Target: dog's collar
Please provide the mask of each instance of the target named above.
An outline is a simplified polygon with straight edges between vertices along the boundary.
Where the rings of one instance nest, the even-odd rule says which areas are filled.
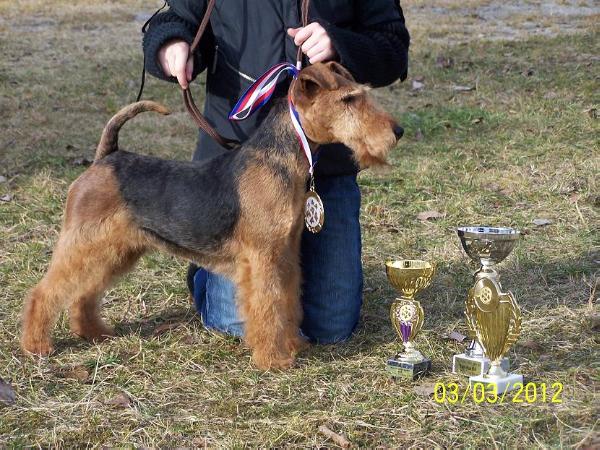
[[[269,101],[273,94],[280,76],[289,71],[296,80],[300,70],[295,66],[289,63],[280,63],[272,67],[254,82],[245,92],[240,98],[232,110],[229,115],[229,119],[238,121],[246,119],[253,113]],[[309,163],[309,173],[312,178],[314,171],[314,164],[317,162],[313,158],[309,143],[300,121],[299,115],[294,105],[289,92],[288,94],[288,108],[293,126],[300,145]]]

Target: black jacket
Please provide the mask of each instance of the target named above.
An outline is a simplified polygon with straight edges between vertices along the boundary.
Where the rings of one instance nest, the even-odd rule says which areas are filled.
[[[243,122],[228,121],[228,115],[238,98],[252,82],[273,65],[282,61],[295,62],[297,48],[286,32],[287,28],[301,26],[299,11],[301,2],[297,0],[217,0],[210,20],[210,24],[195,55],[194,76],[207,68],[207,91],[204,112],[208,121],[225,137],[244,141],[260,123],[268,111],[269,104]],[[360,83],[368,83],[375,87],[387,85],[399,78],[406,79],[409,35],[405,27],[403,14],[397,0],[311,0],[309,12],[309,23],[317,21],[325,28],[332,41],[341,62]],[[168,0],[169,10],[158,14],[150,23],[143,40],[147,71],[158,78],[167,79],[159,65],[157,57],[160,47],[171,39],[182,39],[191,44],[206,7],[206,0]],[[357,168],[352,160],[348,149],[338,144],[322,146],[315,170],[317,175],[338,175],[355,173]],[[194,156],[195,160],[204,159],[225,151],[201,130],[198,148]],[[283,86],[279,93],[286,92]]]

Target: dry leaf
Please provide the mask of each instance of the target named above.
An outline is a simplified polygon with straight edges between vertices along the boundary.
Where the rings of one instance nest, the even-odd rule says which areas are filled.
[[[168,322],[170,323],[165,323],[160,325],[156,327],[153,333],[155,336],[163,334],[169,331],[178,327],[183,323],[179,322]]]
[[[8,202],[12,201],[13,197],[12,194],[5,194],[4,196],[0,197],[0,201],[4,202]]]
[[[600,447],[600,433],[597,433],[597,432],[592,434],[585,438],[581,445],[581,450],[598,450]]]
[[[581,196],[581,194],[577,193],[572,193],[569,197],[569,201],[572,203],[577,203]]]
[[[187,334],[182,340],[183,343],[188,345],[192,345],[196,343],[196,340],[194,336],[190,334]]]
[[[343,435],[336,433],[324,425],[321,425],[318,430],[322,434],[333,441],[337,445],[343,448],[350,448],[351,442]]]
[[[90,374],[86,367],[82,365],[78,365],[73,367],[67,368],[64,370],[59,371],[59,376],[69,379],[74,379],[83,382],[89,378]]]
[[[466,338],[466,336],[461,333],[456,331],[453,331],[449,333],[447,337],[452,340],[454,340],[460,343],[462,343]]]
[[[475,86],[470,86],[455,85],[452,89],[456,92],[470,92],[475,90]]]
[[[551,224],[554,222],[550,219],[544,218],[537,218],[533,220],[533,224],[534,224],[538,226],[546,226]]]
[[[422,141],[424,138],[424,136],[420,128],[418,128],[415,133],[415,140],[420,141]]]
[[[595,119],[599,118],[598,117],[598,115],[597,108],[590,108],[584,111],[584,112],[588,114],[590,118]]]
[[[123,408],[127,408],[131,406],[132,404],[132,400],[128,395],[124,393],[120,393],[113,398],[107,401],[106,400],[106,404],[116,406],[114,407]]]
[[[557,93],[553,91],[549,91],[542,97],[545,99],[553,99],[558,97],[558,95]]]
[[[3,402],[7,404],[14,404],[16,400],[16,394],[13,387],[1,378],[0,379],[0,402]]]
[[[470,122],[473,124],[477,124],[482,123],[484,119],[482,118],[484,117],[478,117],[474,119]]]
[[[519,344],[521,345],[519,346],[538,352],[542,351],[544,348],[540,343],[532,339],[529,339]]]
[[[420,213],[416,216],[418,220],[424,221],[441,218],[445,217],[445,214],[439,212],[434,210],[430,210],[432,211],[425,211]]]
[[[424,383],[426,384],[422,384],[413,386],[413,390],[417,395],[421,396],[425,396],[429,397],[435,393],[435,388],[436,384],[434,383]]]
[[[415,79],[416,80],[412,80],[412,90],[415,91],[419,91],[424,89],[424,83]]]
[[[451,68],[454,64],[454,62],[453,58],[444,56],[445,55],[439,55],[436,59],[436,65],[437,67],[446,69]]]
[[[595,332],[596,332],[600,331],[600,315],[594,315],[589,318],[589,322],[591,330]]]

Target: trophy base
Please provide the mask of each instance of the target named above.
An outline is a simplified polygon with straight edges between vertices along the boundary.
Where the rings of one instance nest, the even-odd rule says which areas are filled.
[[[510,373],[504,377],[500,377],[478,376],[469,377],[469,382],[471,387],[473,388],[474,384],[481,383],[485,388],[491,385],[496,387],[496,391],[497,395],[501,395],[505,393],[505,392],[509,392],[516,388],[515,385],[519,383],[522,385],[523,383],[523,376],[519,374]]]
[[[386,370],[392,377],[413,380],[415,380],[427,374],[431,368],[431,360],[425,359],[419,362],[409,362],[394,358],[390,358],[387,362]]]
[[[470,377],[477,376],[482,376],[487,373],[491,366],[491,362],[489,358],[485,357],[477,357],[469,356],[464,353],[462,354],[453,355],[452,373]],[[509,363],[508,358],[503,358],[501,361],[501,366],[504,371],[508,372],[509,368]]]

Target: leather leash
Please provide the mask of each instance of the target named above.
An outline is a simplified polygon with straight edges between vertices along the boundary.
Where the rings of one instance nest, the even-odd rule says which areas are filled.
[[[213,139],[222,146],[228,149],[232,149],[240,145],[238,141],[226,138],[219,134],[216,130],[206,119],[194,102],[189,85],[187,89],[182,89],[183,100],[187,110],[197,126],[209,135]],[[206,10],[190,48],[189,54],[193,55],[196,50],[203,35],[208,25],[210,17],[215,5],[215,0],[208,0]],[[302,0],[301,7],[301,16],[303,27],[307,26],[308,22],[309,6],[310,0]],[[302,59],[302,50],[300,45],[297,52],[297,66],[299,70]],[[141,87],[138,96],[138,102],[141,97],[143,89],[145,76],[143,74]],[[144,24],[143,31],[148,24],[160,10],[159,10]]]
[[[239,142],[224,137],[218,133],[214,127],[210,125],[204,116],[197,107],[193,99],[189,85],[188,88],[182,90],[184,103],[191,117],[195,121],[199,128],[206,132],[209,136],[222,146],[228,149],[232,149],[239,145]],[[200,40],[206,29],[213,9],[215,4],[215,0],[208,0],[207,7],[194,39],[190,47],[190,55],[193,55],[199,44]]]

